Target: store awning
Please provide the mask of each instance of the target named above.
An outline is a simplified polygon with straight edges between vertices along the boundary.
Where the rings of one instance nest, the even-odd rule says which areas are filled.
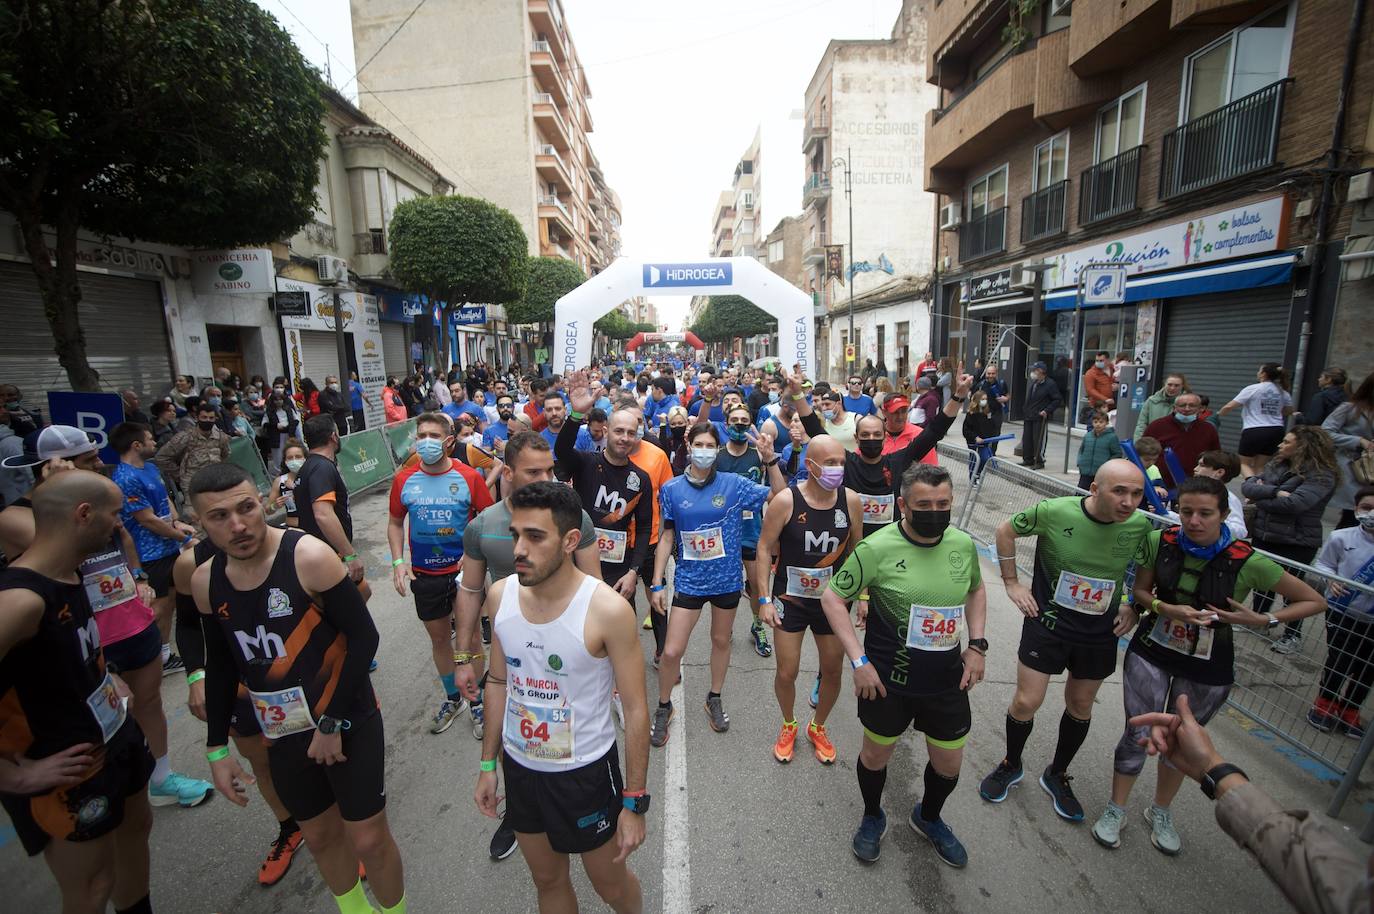
[[[1292,267],[1297,255],[1291,251],[1251,259],[1159,274],[1142,274],[1128,277],[1125,295],[1126,302],[1207,294],[1283,284],[1291,280]],[[1044,309],[1049,312],[1074,309],[1077,289],[1067,288],[1045,294]]]

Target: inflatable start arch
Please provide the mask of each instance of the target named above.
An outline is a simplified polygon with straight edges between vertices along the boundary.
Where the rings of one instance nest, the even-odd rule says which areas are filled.
[[[623,258],[556,301],[553,370],[564,375],[590,364],[594,322],[628,298],[655,295],[740,295],[778,318],[779,361],[786,365],[798,364],[805,376],[811,377],[815,371],[813,299],[751,257],[731,257],[692,262],[643,262]],[[638,337],[628,348],[637,348]]]
[[[626,343],[625,349],[630,356],[644,344],[670,343],[685,343],[699,352],[705,349],[704,343],[694,334],[690,332],[677,334],[657,333],[638,333]]]

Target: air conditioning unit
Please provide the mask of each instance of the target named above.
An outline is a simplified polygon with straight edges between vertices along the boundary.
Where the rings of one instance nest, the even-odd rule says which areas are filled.
[[[1050,15],[1058,15],[1068,13],[1072,5],[1072,0],[1051,0],[1050,5]]]
[[[1033,287],[1034,283],[1034,273],[1030,271],[1025,270],[1023,264],[1017,263],[1010,266],[1010,284],[1012,288],[1023,289],[1028,289]]]
[[[952,230],[957,228],[961,223],[961,205],[958,203],[949,203],[942,207],[940,211],[940,230]]]
[[[317,276],[321,283],[330,284],[347,283],[349,266],[347,260],[329,255],[318,255],[317,260]]]

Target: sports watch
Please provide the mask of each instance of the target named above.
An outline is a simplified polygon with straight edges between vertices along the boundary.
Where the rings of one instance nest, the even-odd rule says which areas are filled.
[[[340,731],[349,729],[351,725],[350,721],[342,719],[334,718],[326,715],[320,717],[317,723],[317,728],[319,732],[325,735],[332,735]]]
[[[649,809],[651,798],[647,792],[640,791],[638,792],[622,792],[622,804],[625,809],[638,815],[645,815]]]
[[[1216,800],[1216,788],[1220,781],[1232,774],[1239,774],[1248,779],[1248,777],[1242,769],[1233,764],[1223,762],[1208,770],[1200,781],[1201,791],[1210,799]]]
[[[968,641],[968,646],[978,650],[985,654],[986,654],[989,648],[989,641],[985,638],[970,638]]]

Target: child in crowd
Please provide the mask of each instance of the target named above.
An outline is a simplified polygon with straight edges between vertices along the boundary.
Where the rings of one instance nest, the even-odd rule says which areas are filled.
[[[1156,493],[1162,501],[1168,498],[1168,492],[1162,481],[1162,473],[1156,464],[1163,454],[1163,447],[1157,439],[1149,436],[1142,436],[1135,440],[1134,445],[1137,453],[1142,463],[1145,467],[1147,477],[1153,486]],[[1142,502],[1142,507],[1147,507],[1150,503],[1146,500]]]
[[[970,466],[970,479],[976,478],[981,471],[986,460],[991,457],[991,449],[984,450],[984,443],[986,439],[997,437],[999,433],[999,417],[993,417],[988,396],[985,390],[979,389],[970,393],[962,429],[968,447],[971,453]],[[976,454],[976,462],[971,456]]]
[[[1360,709],[1374,684],[1374,596],[1333,582],[1328,585],[1327,652],[1317,698],[1308,715],[1309,724],[1324,733],[1338,728],[1354,739],[1362,739],[1365,733],[1360,717]],[[1374,584],[1374,486],[1364,486],[1356,492],[1354,510],[1357,526],[1334,531],[1313,563],[1316,569],[1364,584]]]
[[[284,506],[286,510],[286,526],[291,529],[299,526],[298,511],[294,495],[298,472],[305,463],[307,452],[302,442],[292,437],[286,441],[282,451],[283,457],[280,474],[272,485],[268,506],[269,511],[274,511]]]
[[[1077,466],[1079,471],[1078,488],[1087,491],[1099,468],[1109,460],[1122,457],[1122,450],[1115,431],[1110,427],[1108,413],[1102,410],[1096,410],[1091,415],[1091,427],[1084,436],[1077,459]]]

